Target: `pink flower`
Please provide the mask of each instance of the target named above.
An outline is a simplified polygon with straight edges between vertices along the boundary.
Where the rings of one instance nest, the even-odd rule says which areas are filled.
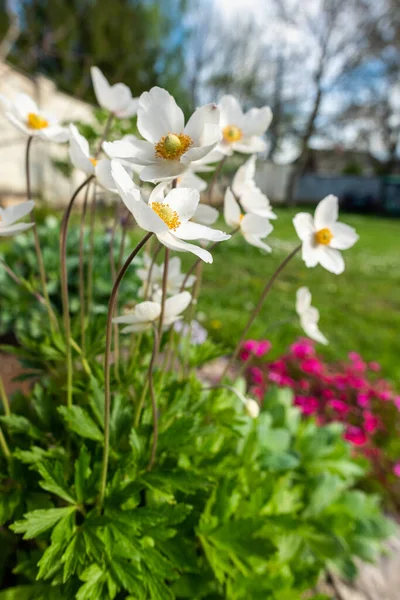
[[[322,391],[322,395],[324,399],[328,400],[334,397],[335,394],[334,393],[331,389],[323,389]]]
[[[319,403],[317,398],[313,397],[303,396],[296,396],[294,402],[295,405],[299,407],[304,415],[310,415],[316,413],[319,407]]]
[[[243,349],[240,355],[241,360],[246,360],[252,355],[257,357],[261,357],[268,353],[271,348],[271,343],[267,340],[260,341],[254,340],[246,340],[243,345]]]
[[[259,387],[260,386],[256,386],[252,388],[252,394],[257,397],[260,401],[262,401],[264,397],[264,392],[263,388]]]
[[[303,360],[302,360],[300,364],[300,368],[306,373],[311,374],[318,375],[322,372],[323,366],[322,368],[322,364],[318,359],[314,358],[308,358]]]
[[[381,369],[381,367],[379,363],[375,361],[372,361],[368,363],[369,369],[375,372],[379,372]]]
[[[395,396],[393,400],[394,403],[397,409],[400,411],[400,396]]]
[[[393,470],[393,472],[396,476],[400,478],[400,462],[398,462],[394,465]]]
[[[257,367],[252,367],[249,371],[253,382],[257,384],[262,384],[264,380],[263,373],[261,369]]]
[[[363,417],[364,415],[364,427],[365,431],[372,434],[376,432],[380,425],[380,420],[372,413],[368,411],[365,411]]]
[[[301,338],[301,339],[290,346],[290,350],[293,355],[297,358],[302,359],[316,355],[315,354],[315,350],[313,342],[310,340],[305,338]]]
[[[350,408],[344,401],[336,399],[333,399],[328,402],[328,405],[336,412],[342,416],[346,416],[350,410]]]
[[[365,408],[369,405],[369,398],[368,394],[364,393],[360,393],[358,394],[357,395],[357,403],[360,407]]]
[[[360,446],[364,445],[367,441],[367,437],[365,433],[361,428],[355,426],[349,425],[344,435],[345,439],[355,445]]]

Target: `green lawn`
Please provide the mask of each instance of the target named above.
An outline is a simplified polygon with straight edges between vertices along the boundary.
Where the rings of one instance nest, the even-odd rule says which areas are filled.
[[[281,353],[301,332],[294,309],[296,289],[304,285],[309,287],[313,295],[313,303],[321,312],[320,328],[330,341],[328,348],[320,347],[321,352],[332,358],[345,357],[349,351],[358,351],[368,360],[377,360],[382,364],[384,375],[400,381],[400,220],[356,215],[342,214],[341,220],[355,227],[361,238],[353,248],[344,252],[346,271],[338,277],[318,266],[312,270],[307,268],[297,255],[276,282],[267,299],[259,317],[251,329],[250,337],[271,339],[275,355]],[[267,280],[282,260],[299,243],[291,221],[296,210],[280,209],[270,241],[273,251],[269,256],[249,245],[238,235],[220,245],[213,251],[214,264],[204,266],[203,285],[198,307],[213,338],[232,348]],[[190,259],[185,258],[185,264],[190,264]]]

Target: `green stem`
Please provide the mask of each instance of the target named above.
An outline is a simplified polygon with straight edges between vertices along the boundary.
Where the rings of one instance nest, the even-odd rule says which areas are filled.
[[[7,459],[9,459],[11,457],[11,453],[1,428],[0,429],[0,446],[6,458]]]
[[[88,197],[90,189],[90,183],[86,189],[81,213],[79,243],[79,288],[80,310],[81,340],[82,353],[84,357],[86,353],[86,330],[85,307],[85,277],[84,254],[85,221],[87,211]]]
[[[88,269],[87,296],[87,314],[89,315],[91,311],[92,307],[93,299],[93,286],[94,268],[93,270],[94,262],[94,255],[95,233],[96,204],[96,183],[93,186],[93,193],[91,207],[90,223],[89,246]]]
[[[0,396],[3,404],[4,412],[6,416],[10,416],[11,413],[9,400],[5,390],[5,388],[1,376],[0,379]]]
[[[165,254],[163,276],[162,285],[162,289],[161,310],[159,320],[158,334],[159,344],[161,341],[162,333],[164,317],[165,309],[165,304],[167,293],[168,273],[170,250],[165,246]]]
[[[153,380],[153,371],[156,358],[159,350],[160,340],[159,332],[156,326],[153,327],[154,335],[154,341],[152,354],[148,372],[148,382],[152,404],[153,422],[153,440],[150,460],[146,470],[150,472],[155,462],[158,440],[158,418],[157,405]]]
[[[107,478],[109,454],[109,431],[110,419],[111,397],[110,374],[112,335],[112,321],[115,309],[118,292],[120,284],[130,265],[139,252],[153,234],[149,231],[128,257],[118,274],[114,283],[110,297],[107,317],[106,332],[106,343],[104,359],[104,384],[105,388],[104,407],[104,445],[102,469],[98,502],[98,506],[101,512],[103,506],[105,494]]]
[[[140,421],[140,417],[142,412],[144,403],[148,388],[149,383],[149,379],[146,379],[145,383],[143,387],[141,396],[136,410],[134,424],[134,428],[137,429],[139,425]]]
[[[219,163],[217,167],[214,172],[212,179],[209,186],[208,193],[208,204],[212,206],[213,205],[213,201],[212,196],[215,185],[219,175],[228,157],[225,155],[224,157]]]
[[[73,372],[72,352],[71,341],[71,328],[69,308],[68,283],[67,260],[67,240],[68,228],[70,217],[76,198],[84,187],[95,177],[92,175],[87,178],[77,189],[74,193],[64,214],[61,226],[60,237],[60,259],[61,281],[61,289],[66,346],[67,370],[67,406],[72,407],[72,394]]]
[[[43,255],[41,249],[37,226],[33,211],[31,211],[30,216],[31,222],[33,225],[32,229],[34,237],[34,241],[42,290],[45,303],[49,316],[51,329],[53,334],[58,328],[58,323],[51,305],[50,298],[48,292]],[[30,153],[33,137],[30,136],[27,142],[25,158],[25,169],[26,183],[27,199],[31,201],[32,197],[31,181],[30,172]]]
[[[258,302],[251,314],[243,331],[233,353],[224,370],[220,379],[222,381],[235,361],[238,355],[243,342],[251,326],[259,314],[263,304],[278,275],[283,271],[286,266],[301,248],[301,244],[290,253],[278,267],[266,284]]]

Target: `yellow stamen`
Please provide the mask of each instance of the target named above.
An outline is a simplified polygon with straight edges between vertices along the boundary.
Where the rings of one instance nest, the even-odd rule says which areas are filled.
[[[178,213],[171,208],[168,204],[157,202],[153,202],[151,207],[156,214],[167,224],[168,228],[172,230],[176,230],[181,224]]]
[[[27,119],[27,123],[29,128],[37,130],[43,129],[48,127],[49,125],[48,121],[39,115],[38,115],[34,113],[29,113]]]
[[[96,166],[98,161],[96,160],[98,159],[93,158],[89,158],[90,161],[95,168]]]
[[[244,214],[240,214],[239,218],[239,222],[241,222],[243,219],[245,215]]]
[[[315,240],[318,244],[325,245],[329,245],[333,237],[333,235],[331,231],[327,228],[323,228],[315,233]]]
[[[163,136],[155,146],[155,153],[156,157],[171,160],[177,160],[184,154],[193,143],[191,137],[185,134],[170,133],[166,136]]]
[[[235,125],[228,125],[223,128],[222,132],[224,139],[227,143],[233,143],[239,141],[243,136],[242,130],[238,127]]]

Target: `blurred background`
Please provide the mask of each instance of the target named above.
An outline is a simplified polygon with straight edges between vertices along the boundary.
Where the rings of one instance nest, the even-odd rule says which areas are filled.
[[[236,238],[215,251],[216,269],[206,268],[199,313],[213,338],[230,348],[273,267],[297,243],[292,224],[296,204],[312,207],[329,192],[339,196],[342,208],[355,212],[342,219],[357,228],[361,241],[346,254],[346,272],[339,279],[320,269],[291,268],[278,282],[276,294],[251,332],[254,337],[269,336],[278,355],[299,333],[298,323],[287,322],[293,311],[295,286],[308,285],[321,312],[321,328],[332,343],[324,352],[331,358],[344,357],[350,350],[363,351],[368,360],[380,360],[387,375],[396,380],[400,376],[398,332],[400,328],[400,277],[398,263],[400,244],[400,77],[400,0],[112,0],[0,0],[0,92],[10,98],[23,90],[64,121],[78,121],[82,133],[93,138],[102,131],[105,115],[96,108],[90,76],[90,65],[98,65],[112,83],[125,82],[137,96],[154,85],[166,87],[188,115],[199,104],[218,100],[226,93],[236,94],[245,108],[270,104],[275,117],[267,134],[268,150],[257,159],[257,183],[276,206],[279,217],[270,241],[274,251],[270,258]],[[69,175],[65,147],[52,148],[50,158],[44,145],[37,144],[32,165],[35,191],[49,208],[66,203],[83,174]],[[25,140],[0,114],[0,203],[26,197],[23,170]],[[245,156],[237,154],[223,172],[225,185]],[[136,131],[134,120],[116,125],[114,136]]]

